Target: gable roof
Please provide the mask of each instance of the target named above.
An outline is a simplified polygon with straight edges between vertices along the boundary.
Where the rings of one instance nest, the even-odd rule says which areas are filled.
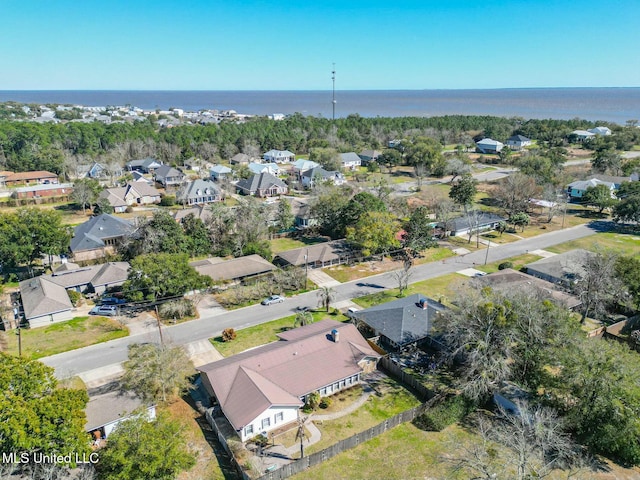
[[[155,170],[156,179],[164,179],[170,177],[176,177],[183,178],[185,177],[184,173],[180,171],[175,168],[168,165],[162,165]]]
[[[280,150],[272,149],[264,154],[262,158],[270,158],[279,159],[295,157],[295,154],[287,150],[282,151]]]
[[[469,218],[476,213],[470,211],[468,215],[455,218],[447,222],[447,227],[454,231],[464,230],[466,229],[483,227],[498,222],[507,220],[507,219],[498,215],[488,212],[480,211],[477,217],[477,224],[474,218]],[[439,226],[443,226],[440,222]]]
[[[29,180],[44,179],[49,178],[53,179],[57,179],[59,177],[54,173],[46,171],[30,171],[28,172],[23,172],[13,173],[7,176],[5,179],[6,182],[16,182]]]
[[[86,418],[85,431],[89,431],[94,430],[116,421],[127,418],[135,411],[139,408],[145,405],[140,398],[131,392],[112,391],[99,395],[90,397],[85,410]]]
[[[275,163],[267,163],[263,164],[257,163],[250,163],[248,166],[249,170],[255,174],[259,174],[265,172],[271,173],[272,172],[277,173],[281,170],[279,166]]]
[[[531,141],[530,139],[524,136],[520,135],[513,135],[506,140],[509,142],[524,142]]]
[[[178,194],[178,200],[180,201],[191,198],[198,198],[203,196],[219,196],[221,192],[218,186],[210,180],[198,179],[188,183]]]
[[[311,179],[315,178],[330,179],[334,179],[339,178],[343,175],[337,171],[328,171],[321,167],[318,166],[307,170],[302,173],[302,177],[310,178]]]
[[[53,314],[64,311],[71,310],[73,307],[66,291],[64,287],[51,282],[46,278],[40,277],[36,277],[31,279],[21,281],[19,285],[24,313],[26,320],[44,315]]]
[[[299,159],[292,163],[293,168],[299,170],[299,171],[303,171],[307,170],[320,166],[319,164],[313,161],[306,159]]]
[[[588,180],[576,181],[569,184],[568,188],[576,190],[581,190],[585,191],[591,187],[595,187],[598,185],[604,185],[612,189],[616,188],[614,182],[603,181],[596,178],[592,178]]]
[[[427,337],[430,332],[435,316],[447,308],[441,304],[420,294],[413,294],[411,296],[358,311],[354,315],[378,332],[399,345],[409,344]],[[426,309],[420,306],[421,300],[426,305]]]
[[[231,158],[230,161],[234,163],[249,163],[251,159],[252,158],[248,155],[244,153],[238,153]]]
[[[264,172],[257,175],[253,175],[247,179],[244,179],[237,182],[236,187],[247,191],[253,193],[259,190],[266,190],[274,186],[281,188],[287,188],[287,185],[281,180],[268,172]]]
[[[485,138],[480,141],[476,142],[476,145],[483,146],[499,146],[503,145],[501,142],[494,140],[490,138]]]
[[[191,262],[190,264],[198,273],[211,277],[214,281],[223,280],[233,280],[261,274],[275,270],[277,267],[263,258],[256,254],[240,257],[228,260],[224,260],[218,257],[210,258],[203,260]]]
[[[224,174],[233,172],[232,171],[232,169],[224,165],[218,165],[215,165],[210,168],[210,172],[214,172],[220,174]]]
[[[193,214],[195,218],[199,218],[200,220],[205,221],[211,218],[211,211],[208,204],[200,204],[189,208],[179,210],[175,212],[174,216],[175,220],[179,222],[189,215]]]
[[[295,333],[286,332],[280,335],[281,340],[202,366],[198,370],[206,375],[226,417],[236,429],[240,429],[264,411],[274,405],[302,405],[300,397],[348,376],[360,373],[362,369],[357,363],[367,357],[379,358],[378,354],[370,348],[366,341],[352,324],[345,324],[331,320],[325,320],[295,329]],[[339,341],[334,341],[329,333],[335,329],[339,335]]]
[[[354,152],[349,152],[345,153],[340,153],[341,163],[360,162],[361,162],[361,160],[359,156]]]
[[[133,231],[133,225],[128,221],[109,214],[101,214],[88,220],[88,221],[75,227],[74,231],[74,235],[70,243],[70,248],[71,252],[101,248],[105,247],[104,239],[124,236]]]

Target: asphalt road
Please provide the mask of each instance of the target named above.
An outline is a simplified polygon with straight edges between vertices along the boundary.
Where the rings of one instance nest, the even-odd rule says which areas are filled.
[[[217,336],[226,328],[240,329],[292,315],[298,306],[316,306],[318,301],[316,292],[310,292],[285,299],[283,303],[267,306],[257,305],[226,312],[222,312],[178,325],[163,328],[164,340],[180,345]],[[41,359],[44,363],[55,368],[55,373],[58,378],[64,378],[122,362],[127,359],[127,346],[132,343],[159,342],[159,335],[155,332],[135,335],[59,354]],[[614,225],[610,222],[595,222],[588,225],[583,225],[489,248],[487,259],[489,263],[526,253],[533,250],[546,248],[567,241],[592,235],[599,231],[611,230]],[[411,281],[416,282],[484,264],[487,253],[486,249],[464,255],[447,259],[443,262],[435,262],[414,267]],[[333,288],[336,293],[335,303],[378,291],[382,288],[395,288],[398,284],[389,272],[342,284]]]

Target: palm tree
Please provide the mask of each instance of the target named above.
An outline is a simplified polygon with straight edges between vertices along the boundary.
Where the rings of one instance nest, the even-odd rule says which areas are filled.
[[[332,287],[322,287],[318,290],[317,295],[318,296],[320,305],[325,307],[327,312],[329,312],[330,305],[333,300],[335,300],[336,292]]]
[[[306,311],[303,311],[296,313],[294,324],[294,328],[299,325],[300,326],[304,326],[308,325],[313,322],[313,316],[310,312]]]

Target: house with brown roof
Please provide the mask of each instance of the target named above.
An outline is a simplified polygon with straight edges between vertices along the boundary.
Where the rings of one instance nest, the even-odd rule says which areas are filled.
[[[247,179],[243,179],[237,182],[236,187],[238,193],[249,195],[254,195],[260,197],[266,197],[286,194],[288,191],[288,186],[281,180],[268,172],[264,172],[257,175],[253,175]]]
[[[380,357],[370,346],[354,326],[330,320],[325,320],[278,334],[280,340],[203,366],[198,369],[204,386],[210,396],[218,405],[243,442],[260,434],[264,434],[297,420],[299,408],[303,406],[309,394],[319,392],[321,396],[327,396],[359,383],[363,375],[374,370]]]
[[[257,254],[253,254],[228,260],[217,257],[213,257],[189,263],[199,274],[209,276],[215,281],[240,281],[269,273],[278,268]]]
[[[160,192],[154,187],[149,185],[145,182],[138,182],[130,181],[123,187],[116,187],[103,190],[99,195],[99,199],[106,199],[114,210],[115,213],[122,213],[126,210],[127,206],[135,206],[140,205],[155,204],[160,202]]]
[[[46,171],[32,171],[30,172],[19,172],[6,176],[4,182],[6,186],[26,185],[45,184],[58,184],[58,176],[54,173]]]
[[[5,185],[6,178],[14,174],[14,172],[8,171],[0,171],[0,187],[6,186]]]
[[[281,252],[276,255],[274,259],[274,264],[285,267],[288,266],[307,266],[311,268],[319,268],[346,263],[352,258],[352,252],[347,243],[343,240],[337,240]]]

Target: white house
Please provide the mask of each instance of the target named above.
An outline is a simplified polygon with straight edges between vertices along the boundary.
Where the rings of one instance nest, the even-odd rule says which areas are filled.
[[[575,130],[571,132],[569,136],[574,138],[578,141],[580,142],[589,140],[594,137],[595,137],[595,133],[590,132],[592,131],[580,130]]]
[[[322,396],[327,396],[359,383],[361,376],[374,370],[380,355],[371,348],[353,324],[346,324],[330,320],[324,320],[310,325],[279,333],[280,341],[270,343],[206,365],[198,368],[203,385],[211,397],[219,404],[222,411],[243,442],[260,434],[264,435],[289,423],[297,421],[299,408],[303,406],[309,394],[317,392]]]
[[[289,163],[295,161],[295,154],[287,150],[283,151],[272,149],[264,154],[263,157],[264,161],[272,163]]]
[[[602,136],[607,136],[612,134],[612,132],[608,127],[604,126],[598,126],[596,127],[588,130],[588,132],[595,134],[593,135]]]
[[[616,184],[612,182],[604,181],[600,180],[596,178],[591,179],[582,181],[577,181],[570,183],[567,187],[567,193],[571,199],[578,199],[582,198],[588,188],[596,187],[598,185],[605,185],[610,189],[612,198],[616,197],[615,196]]]
[[[304,172],[320,166],[319,164],[313,161],[306,159],[299,159],[292,163],[292,172],[296,177],[300,177]]]
[[[280,175],[281,171],[280,167],[274,163],[267,163],[263,164],[255,163],[250,163],[248,166],[249,170],[254,174],[258,175],[262,173],[268,173],[272,175],[276,176]]]
[[[362,162],[361,158],[354,152],[349,152],[345,153],[340,154],[341,165],[343,169],[354,170],[360,166]]]
[[[498,141],[494,140],[490,138],[486,138],[476,143],[476,150],[478,153],[491,154],[496,154],[500,152],[504,146],[504,144]]]
[[[525,147],[531,145],[532,141],[528,138],[521,135],[513,135],[507,139],[506,144],[510,149],[516,151],[520,150]]]

